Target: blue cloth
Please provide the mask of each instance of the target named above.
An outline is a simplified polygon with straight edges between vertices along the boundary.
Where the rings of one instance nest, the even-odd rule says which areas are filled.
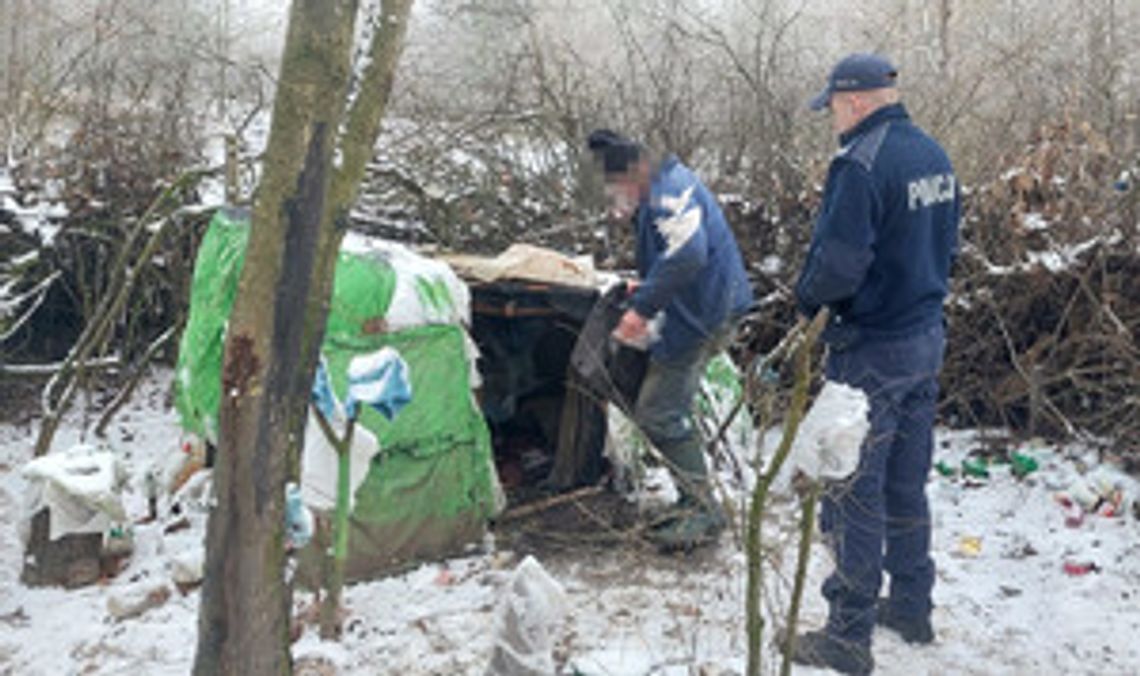
[[[809,252],[796,287],[797,304],[808,317],[825,305],[832,307],[832,320],[824,334],[825,341],[836,347],[847,347],[863,339],[909,336],[943,321],[942,301],[947,293],[950,268],[957,251],[960,194],[950,161],[938,143],[913,124],[901,103],[879,109],[839,139],[843,146],[830,165],[827,181]]]
[[[311,402],[320,414],[328,421],[334,421],[337,411],[338,401],[331,384],[325,360],[322,356],[318,364],[311,393]]]
[[[634,217],[637,239],[637,265],[642,282],[630,301],[632,306],[643,318],[651,319],[659,312],[665,312],[660,338],[650,348],[654,360],[664,360],[691,352],[711,337],[728,321],[744,313],[752,302],[752,291],[736,241],[714,197],[692,172],[670,155],[657,168],[651,180],[649,195],[642,200]]]
[[[941,368],[945,344],[944,328],[937,324],[917,334],[897,339],[862,343],[852,349],[830,353],[826,369],[828,378],[866,391],[870,404],[870,428],[857,469],[850,479],[827,484],[821,503],[820,528],[834,546],[837,570],[823,583],[823,594],[829,603],[828,633],[847,640],[868,644],[873,630],[883,569],[890,574],[889,594],[893,610],[907,617],[926,617],[930,611],[935,569],[929,554],[931,525],[925,487],[931,466],[933,442],[932,433],[938,394],[938,373]]]
[[[348,372],[349,382],[345,405],[349,418],[357,418],[360,403],[368,405],[390,420],[413,399],[408,366],[396,350],[386,346],[377,352],[356,357],[350,362]]]

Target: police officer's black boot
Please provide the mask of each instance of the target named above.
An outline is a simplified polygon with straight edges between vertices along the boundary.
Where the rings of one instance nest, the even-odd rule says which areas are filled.
[[[866,675],[873,671],[874,662],[869,646],[836,638],[821,630],[805,632],[797,636],[792,661],[798,664],[831,669],[844,674]]]

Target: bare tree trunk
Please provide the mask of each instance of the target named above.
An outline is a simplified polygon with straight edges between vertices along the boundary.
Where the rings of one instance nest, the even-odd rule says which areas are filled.
[[[357,0],[295,0],[292,6],[262,183],[255,203],[247,255],[229,326],[224,363],[218,453],[214,479],[215,504],[208,523],[206,568],[200,608],[195,674],[266,674],[290,672],[289,633],[291,593],[284,576],[284,489],[287,479],[296,475],[310,389],[327,318],[334,266],[347,215],[379,129],[403,41],[411,0],[387,0],[374,23],[369,65],[356,85],[356,97],[349,101]]]
[[[292,668],[289,646],[290,593],[284,578],[284,487],[292,466],[290,438],[301,438],[307,397],[302,340],[305,319],[297,313],[311,295],[322,233],[322,216],[328,196],[337,125],[347,89],[355,5],[351,0],[328,3],[300,0],[293,2],[262,180],[255,206],[246,258],[229,325],[224,361],[218,450],[214,473],[215,505],[210,515],[206,540],[207,556],[201,600],[194,674],[287,674]]]

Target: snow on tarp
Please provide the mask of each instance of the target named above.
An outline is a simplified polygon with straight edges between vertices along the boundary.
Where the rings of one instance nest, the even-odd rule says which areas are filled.
[[[56,540],[68,534],[105,533],[113,522],[125,521],[125,512],[117,488],[121,474],[114,452],[80,444],[63,451],[37,458],[27,463],[22,470],[23,477],[28,481],[25,516],[29,519],[46,506],[50,516],[50,540]]]
[[[470,323],[470,291],[448,264],[420,256],[401,244],[349,232],[342,243],[342,258],[359,257],[383,264],[394,272],[395,279],[388,306],[383,314],[389,330],[394,330],[434,323]]]

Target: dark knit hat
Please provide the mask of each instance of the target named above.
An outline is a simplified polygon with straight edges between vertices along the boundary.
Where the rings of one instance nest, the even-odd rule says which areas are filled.
[[[636,163],[640,159],[643,149],[639,144],[628,138],[608,129],[599,129],[594,131],[589,135],[587,143],[588,147],[602,163],[604,172],[608,174],[626,172],[632,164]]]

